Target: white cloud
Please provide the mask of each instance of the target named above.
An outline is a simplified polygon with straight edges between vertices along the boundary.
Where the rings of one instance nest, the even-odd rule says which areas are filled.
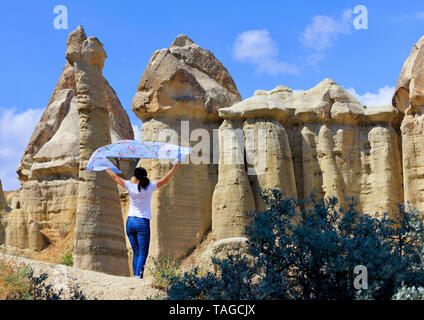
[[[362,105],[370,107],[374,106],[383,105],[391,105],[392,103],[392,99],[395,89],[395,87],[385,86],[385,87],[378,89],[377,93],[366,92],[365,94],[361,95],[357,93],[355,89],[351,88],[346,90],[350,93],[350,94],[356,98]]]
[[[0,177],[4,190],[15,190],[21,187],[20,186],[16,172],[26,147],[33,132],[35,127],[39,121],[44,110],[45,109],[30,109],[23,111],[19,111],[15,109],[0,108]],[[141,141],[141,126],[142,122],[140,120],[140,125],[132,125],[134,132],[135,140]]]
[[[317,15],[312,18],[310,23],[306,26],[299,39],[300,43],[311,51],[305,57],[300,59],[303,65],[296,65],[287,63],[278,59],[279,47],[275,40],[271,36],[269,31],[265,29],[252,30],[243,32],[238,35],[235,41],[233,51],[233,57],[237,60],[250,63],[256,66],[256,71],[262,73],[273,75],[284,74],[292,74],[299,75],[301,69],[307,66],[317,66],[319,62],[325,59],[325,50],[333,46],[340,35],[347,35],[352,33],[354,29],[353,25],[354,13],[353,9],[344,9],[340,17],[335,18],[325,15]]]
[[[352,9],[344,9],[340,18],[335,18],[325,15],[317,15],[313,17],[311,23],[306,26],[299,39],[299,40],[303,46],[313,51],[303,60],[306,62],[306,66],[317,66],[319,62],[325,59],[325,50],[335,45],[336,40],[338,39],[340,35],[347,35],[353,32],[353,24],[354,14]]]
[[[0,179],[2,180],[3,188],[6,190],[14,190],[20,187],[16,172],[20,161],[34,129],[36,125],[39,121],[44,110],[42,109],[30,109],[20,112],[15,109],[10,109],[0,108]]]
[[[339,19],[335,19],[329,16],[323,15],[317,15],[312,18],[312,22],[308,25],[306,27],[299,40],[306,47],[311,48],[317,51],[321,51],[333,46],[339,35],[343,34],[345,35],[351,33],[353,29],[353,9],[348,9],[343,11],[342,17]]]
[[[259,30],[254,30],[246,31],[238,35],[235,41],[233,52],[233,57],[237,60],[250,63],[256,66],[257,72],[273,75],[284,74],[299,74],[299,69],[294,65],[289,64],[283,61],[278,61],[278,55],[279,49],[277,44],[270,34],[268,30],[264,29]]]

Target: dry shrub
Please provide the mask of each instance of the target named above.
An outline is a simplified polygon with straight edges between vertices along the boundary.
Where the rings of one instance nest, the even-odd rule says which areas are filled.
[[[29,299],[31,286],[29,279],[30,269],[26,266],[18,266],[0,257],[0,300],[23,299]]]

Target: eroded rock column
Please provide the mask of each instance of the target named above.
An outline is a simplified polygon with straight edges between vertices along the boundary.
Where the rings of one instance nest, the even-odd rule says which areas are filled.
[[[5,215],[8,209],[8,206],[5,198],[3,192],[1,180],[0,181],[0,245],[4,243],[5,241]]]
[[[410,203],[420,211],[424,211],[424,118],[421,112],[418,113],[415,112],[405,115],[401,128],[402,134],[403,170],[404,174],[404,187],[405,201]]]
[[[320,198],[336,197],[343,208],[346,204],[345,198],[354,197],[358,203],[357,209],[369,214],[386,212],[393,217],[397,214],[397,204],[403,202],[401,159],[399,128],[401,114],[392,106],[380,106],[365,108],[345,90],[330,79],[325,79],[315,87],[307,91],[294,94],[290,89],[280,86],[270,91],[257,91],[254,96],[227,108],[219,109],[219,116],[244,123],[245,132],[250,128],[266,130],[266,138],[258,139],[266,146],[266,159],[258,162],[266,165],[265,171],[249,177],[256,203],[256,209],[261,210],[260,195],[264,188],[272,188],[281,189],[285,197],[291,197],[290,192],[300,199],[309,198],[313,192]],[[260,151],[260,144],[255,142],[253,148],[255,155],[265,153]],[[232,187],[236,189],[237,179]]]
[[[244,123],[243,128],[245,139],[245,147],[248,177],[252,185],[252,189],[255,199],[256,209],[260,212],[266,211],[264,200],[262,196],[264,192],[277,189],[282,193],[283,198],[297,198],[296,185],[291,152],[288,137],[285,128],[276,120],[260,119],[247,119]]]
[[[45,249],[57,252],[58,256],[49,255],[49,260],[56,262],[65,254],[72,252],[74,245],[74,234],[78,196],[80,156],[78,103],[75,66],[67,61],[57,82],[47,106],[37,124],[29,141],[17,171],[22,188],[8,195],[11,210],[7,215],[6,248],[14,253],[25,255],[34,250],[39,251]],[[125,139],[133,139],[133,133],[131,123],[116,94],[104,78],[106,85],[103,92],[110,118],[110,125],[109,129],[112,142]],[[83,29],[80,25],[77,30],[73,31],[67,45],[74,48],[80,47],[87,38]],[[121,160],[121,170],[125,173],[125,169]]]
[[[398,81],[393,99],[393,105],[400,111],[406,113],[401,125],[402,139],[403,172],[404,184],[404,194],[405,202],[410,202],[412,206],[423,212],[424,210],[424,117],[423,113],[424,109],[424,36],[416,44],[404,64]]]
[[[183,258],[199,245],[210,230],[212,222],[212,197],[217,179],[217,161],[213,162],[213,155],[212,151],[214,130],[218,130],[220,120],[217,113],[218,109],[229,106],[241,99],[233,80],[224,66],[214,56],[211,52],[196,45],[191,39],[184,35],[179,35],[169,48],[159,50],[154,52],[142,76],[136,93],[133,99],[132,108],[135,113],[143,122],[141,131],[142,141],[163,141],[188,147],[192,146],[193,150],[187,162],[180,166],[173,177],[166,185],[155,192],[152,198],[152,230],[150,255],[154,257],[169,257],[174,260]],[[162,178],[171,168],[172,163],[158,160],[141,159],[139,165],[145,167],[152,181]]]
[[[75,231],[74,261],[75,267],[119,275],[129,275],[125,237],[118,190],[116,184],[109,178],[105,172],[87,172],[86,166],[91,154],[100,147],[112,143],[109,129],[110,121],[106,105],[104,94],[106,83],[101,75],[106,55],[102,45],[97,38],[91,37],[81,43],[80,39],[82,35],[79,29],[69,36],[68,48],[66,56],[69,62],[75,66],[77,96],[78,100],[80,155],[78,202]]]
[[[243,130],[240,122],[236,120],[225,119],[219,130],[220,148],[220,159],[218,173],[218,182],[215,187],[212,200],[212,223],[213,237],[214,241],[230,238],[244,236],[246,227],[250,221],[248,213],[256,209],[254,197],[247,174],[244,158],[244,151]]]

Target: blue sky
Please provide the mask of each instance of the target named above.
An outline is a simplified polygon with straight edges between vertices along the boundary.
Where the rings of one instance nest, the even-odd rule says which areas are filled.
[[[103,73],[115,90],[134,125],[139,126],[140,122],[131,111],[131,101],[141,76],[154,50],[168,47],[179,33],[186,34],[202,47],[211,50],[230,72],[243,98],[249,97],[258,89],[270,89],[282,84],[294,89],[309,89],[325,78],[331,78],[356,95],[363,104],[388,103],[403,63],[413,46],[424,33],[424,2],[420,0],[403,2],[390,0],[356,1],[313,1],[307,0],[285,1],[121,1],[77,0],[43,1],[2,1],[0,5],[0,71],[0,177],[6,190],[19,187],[15,171],[32,131],[47,103],[65,63],[65,47],[68,33],[82,23],[88,36],[97,36],[103,44],[108,55]],[[362,4],[368,9],[368,30],[355,30],[351,22],[356,16],[352,9]],[[56,30],[52,24],[56,16],[53,11],[56,5],[64,5],[68,10],[68,30]]]

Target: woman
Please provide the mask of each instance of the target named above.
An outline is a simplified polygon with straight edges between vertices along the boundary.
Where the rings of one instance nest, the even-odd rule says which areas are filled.
[[[148,254],[150,239],[151,201],[153,191],[163,186],[170,180],[180,163],[176,163],[173,167],[163,178],[152,183],[147,176],[147,170],[141,167],[134,169],[134,175],[130,181],[126,181],[110,170],[106,170],[113,180],[128,191],[130,199],[130,208],[128,213],[128,217],[126,225],[126,232],[133,250],[133,271],[134,277],[142,279],[145,265]]]

